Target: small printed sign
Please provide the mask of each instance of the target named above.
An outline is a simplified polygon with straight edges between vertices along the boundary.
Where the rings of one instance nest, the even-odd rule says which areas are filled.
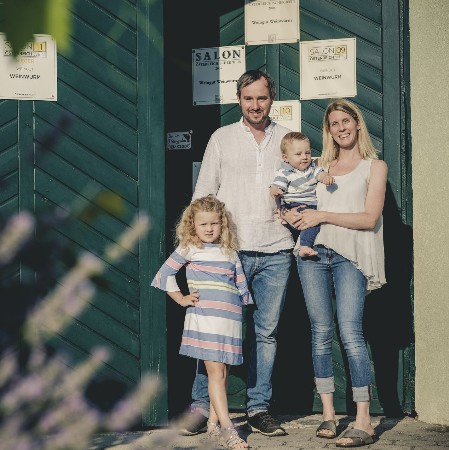
[[[270,44],[291,43],[298,42],[300,38],[299,11],[299,0],[245,0],[245,8],[244,12],[245,22],[245,39],[246,45],[259,45]]]
[[[193,105],[199,105],[238,103],[236,92],[237,80],[246,71],[245,52],[245,46],[228,46],[226,47],[200,48],[192,50],[192,67],[193,97]]]
[[[5,34],[0,33],[0,99],[36,100],[57,101],[57,56],[56,43],[52,36],[38,34],[34,35],[34,41],[28,42],[15,58],[11,46]]]
[[[356,38],[346,38],[344,39],[305,41],[300,41],[300,100],[327,98],[350,97],[357,96],[356,68]]]
[[[270,118],[274,120],[275,122],[288,128],[293,131],[301,132],[301,106],[299,100],[291,100],[287,101],[274,101],[271,108],[270,114]]]
[[[171,132],[167,133],[166,138],[166,146],[167,150],[184,150],[191,149],[192,130],[188,131],[180,132]]]

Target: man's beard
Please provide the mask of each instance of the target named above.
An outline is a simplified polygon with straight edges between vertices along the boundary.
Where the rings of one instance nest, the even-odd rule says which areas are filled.
[[[252,119],[250,115],[248,113],[244,115],[244,116],[247,122],[253,125],[258,125],[264,122],[268,119],[269,115],[263,115],[260,119],[256,120]]]

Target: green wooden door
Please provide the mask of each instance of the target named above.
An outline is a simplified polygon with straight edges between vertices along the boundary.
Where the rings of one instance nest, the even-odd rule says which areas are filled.
[[[388,285],[367,298],[365,329],[373,364],[373,393],[372,412],[396,415],[403,409],[412,410],[412,384],[411,335],[412,325],[410,285],[411,263],[410,195],[407,189],[410,182],[409,157],[405,139],[405,84],[403,31],[406,9],[402,1],[371,0],[364,2],[353,0],[300,0],[300,40],[309,40],[357,37],[357,96],[353,99],[362,109],[374,143],[389,166],[388,190],[384,214],[385,228],[386,265]],[[194,161],[200,161],[210,134],[219,126],[228,124],[241,118],[238,105],[208,106],[191,107],[191,49],[227,45],[244,45],[244,15],[243,1],[216,2],[208,0],[186,5],[180,12],[182,20],[172,19],[166,26],[176,36],[183,35],[182,43],[166,34],[167,57],[172,79],[177,81],[167,93],[167,131],[193,130],[191,153],[168,153],[167,162],[185,188],[182,193],[167,186],[168,206],[168,228],[172,228],[176,216],[190,198],[191,172],[185,168]],[[274,405],[277,410],[303,413],[320,410],[320,404],[313,392],[313,376],[310,353],[310,328],[297,275],[292,274],[285,310],[279,327],[278,354],[273,379]],[[278,100],[299,99],[299,44],[246,46],[246,69],[260,68],[271,74],[277,83]],[[302,131],[310,136],[314,155],[320,155],[322,117],[328,100],[302,101]],[[336,381],[336,409],[340,412],[353,412],[347,366],[336,334],[334,342],[334,357]],[[243,409],[245,396],[244,368],[239,368],[230,384],[230,406]],[[171,114],[170,104],[176,102],[176,114]],[[187,363],[174,360],[173,366]],[[301,370],[290,369],[294,362]],[[175,166],[181,162],[182,170],[177,171]],[[399,261],[404,271],[397,271]],[[190,389],[190,379],[184,389]],[[200,16],[209,18],[205,23]]]
[[[37,211],[58,206],[66,209],[92,201],[92,192],[113,193],[119,196],[125,207],[123,213],[104,212],[91,222],[79,217],[69,225],[55,231],[59,238],[78,251],[88,251],[100,257],[106,245],[116,241],[120,234],[129,228],[134,217],[140,212],[150,213],[151,230],[137,247],[116,264],[107,265],[104,283],[81,316],[55,338],[55,345],[68,351],[74,360],[81,360],[97,345],[109,348],[111,357],[102,369],[102,374],[119,382],[128,389],[134,388],[144,373],[153,371],[165,379],[165,298],[149,287],[151,277],[160,265],[164,256],[160,249],[164,236],[164,198],[162,194],[164,181],[164,110],[161,92],[163,88],[162,1],[77,0],[71,12],[72,25],[70,53],[58,56],[58,102],[7,100],[0,103],[0,149],[2,181],[9,187],[0,194],[2,214],[27,209]],[[161,425],[167,421],[167,394],[163,394],[143,413],[143,425]],[[58,139],[54,146],[50,137]],[[65,269],[61,261],[61,272]]]

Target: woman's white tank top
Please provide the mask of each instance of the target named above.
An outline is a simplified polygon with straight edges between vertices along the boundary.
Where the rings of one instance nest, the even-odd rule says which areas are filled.
[[[328,224],[322,224],[320,231],[315,241],[315,245],[320,244],[333,250],[352,262],[360,269],[367,279],[367,292],[379,288],[386,283],[383,238],[383,220],[382,215],[373,230],[355,230]],[[335,177],[335,184],[327,186],[322,183],[317,183],[318,210],[347,213],[356,212],[364,212],[365,202],[368,186],[372,159],[367,159],[361,161],[353,171],[345,175]]]

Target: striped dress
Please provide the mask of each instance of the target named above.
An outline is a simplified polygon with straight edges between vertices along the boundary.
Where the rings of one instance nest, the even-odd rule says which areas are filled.
[[[181,344],[179,353],[197,359],[220,362],[231,365],[238,365],[243,363],[242,348],[242,305],[253,303],[239,258],[235,252],[231,257],[223,252],[219,244],[211,244],[205,243],[203,249],[191,246],[186,249],[178,248],[173,252],[160,269],[152,281],[152,286],[168,292],[180,291],[175,276],[182,267],[186,266],[187,283],[190,291],[199,290],[199,300],[196,305],[187,307]]]

